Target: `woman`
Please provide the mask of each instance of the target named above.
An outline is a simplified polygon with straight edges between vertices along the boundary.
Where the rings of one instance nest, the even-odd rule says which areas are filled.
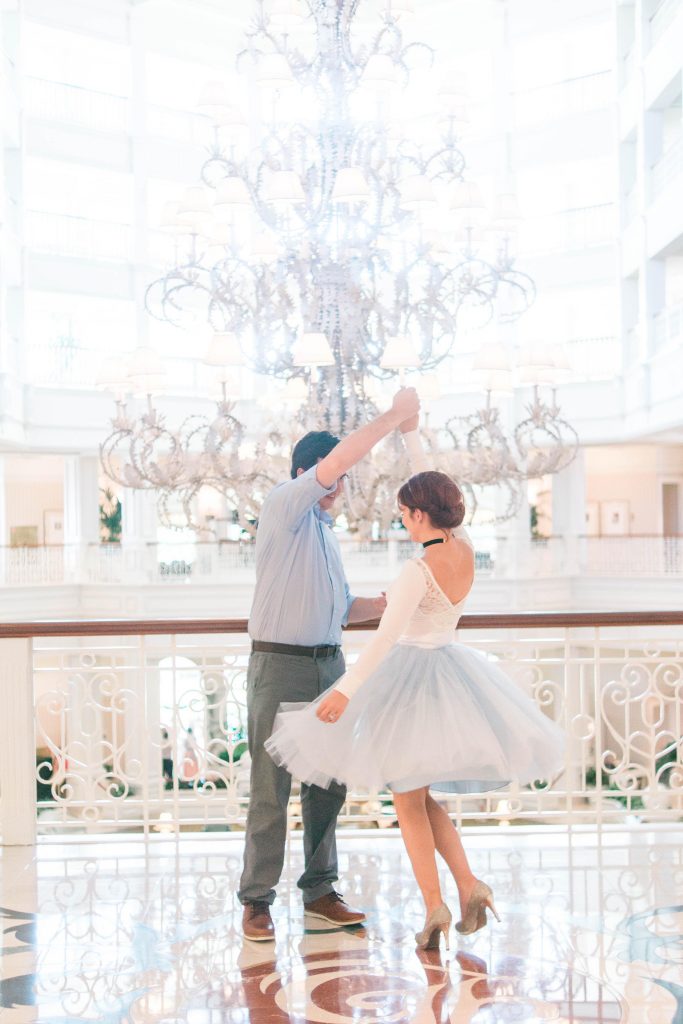
[[[424,556],[408,560],[389,592],[387,607],[377,630],[354,664],[332,689],[307,706],[283,705],[265,749],[301,781],[327,787],[334,779],[352,788],[391,789],[403,839],[425,904],[426,922],[416,939],[419,948],[437,948],[443,931],[447,947],[451,915],[442,898],[434,851],[439,851],[453,875],[459,892],[461,918],[455,928],[465,935],[485,926],[487,906],[497,917],[490,888],[472,874],[459,835],[447,813],[430,794],[430,789],[464,793],[497,789],[514,779],[522,783],[551,777],[563,764],[564,735],[506,675],[482,654],[454,642],[453,634],[474,578],[474,550],[462,525],[465,509],[461,492],[446,474],[429,471],[414,417],[400,425],[414,474],[398,491],[401,518],[412,540],[423,544]]]

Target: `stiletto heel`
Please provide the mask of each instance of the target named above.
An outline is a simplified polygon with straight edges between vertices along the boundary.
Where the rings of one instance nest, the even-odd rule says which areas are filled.
[[[493,899],[493,894],[489,886],[478,880],[475,885],[469,898],[463,917],[455,926],[456,930],[461,934],[471,934],[486,926],[487,922],[486,909],[490,909],[499,923],[501,919],[495,907]]]
[[[438,908],[428,915],[423,930],[414,934],[418,949],[438,949],[440,942],[440,934],[443,933],[445,941],[446,950],[449,950],[449,932],[452,916],[447,906],[443,902]]]

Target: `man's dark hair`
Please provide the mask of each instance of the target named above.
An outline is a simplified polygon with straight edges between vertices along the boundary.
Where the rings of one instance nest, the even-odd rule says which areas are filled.
[[[326,457],[341,440],[327,431],[311,431],[298,441],[292,450],[291,477],[296,478],[299,467],[305,471],[317,464],[318,460]]]

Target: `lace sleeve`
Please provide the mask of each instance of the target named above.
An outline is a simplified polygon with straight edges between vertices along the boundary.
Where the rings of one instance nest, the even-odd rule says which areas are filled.
[[[388,595],[387,605],[376,632],[363,649],[356,662],[339,680],[334,689],[351,698],[383,660],[404,631],[410,619],[426,592],[426,578],[412,559],[406,563]]]

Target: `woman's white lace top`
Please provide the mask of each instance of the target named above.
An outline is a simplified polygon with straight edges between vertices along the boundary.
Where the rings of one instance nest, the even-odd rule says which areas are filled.
[[[398,577],[388,591],[386,608],[377,630],[352,667],[340,679],[334,688],[350,698],[368,678],[397,642],[430,648],[443,646],[453,641],[453,632],[462,613],[466,600],[453,604],[438,584],[424,560],[418,556],[406,562]],[[416,473],[429,469],[418,431],[404,435],[412,471]],[[454,536],[472,546],[466,531],[461,526],[452,532]]]

